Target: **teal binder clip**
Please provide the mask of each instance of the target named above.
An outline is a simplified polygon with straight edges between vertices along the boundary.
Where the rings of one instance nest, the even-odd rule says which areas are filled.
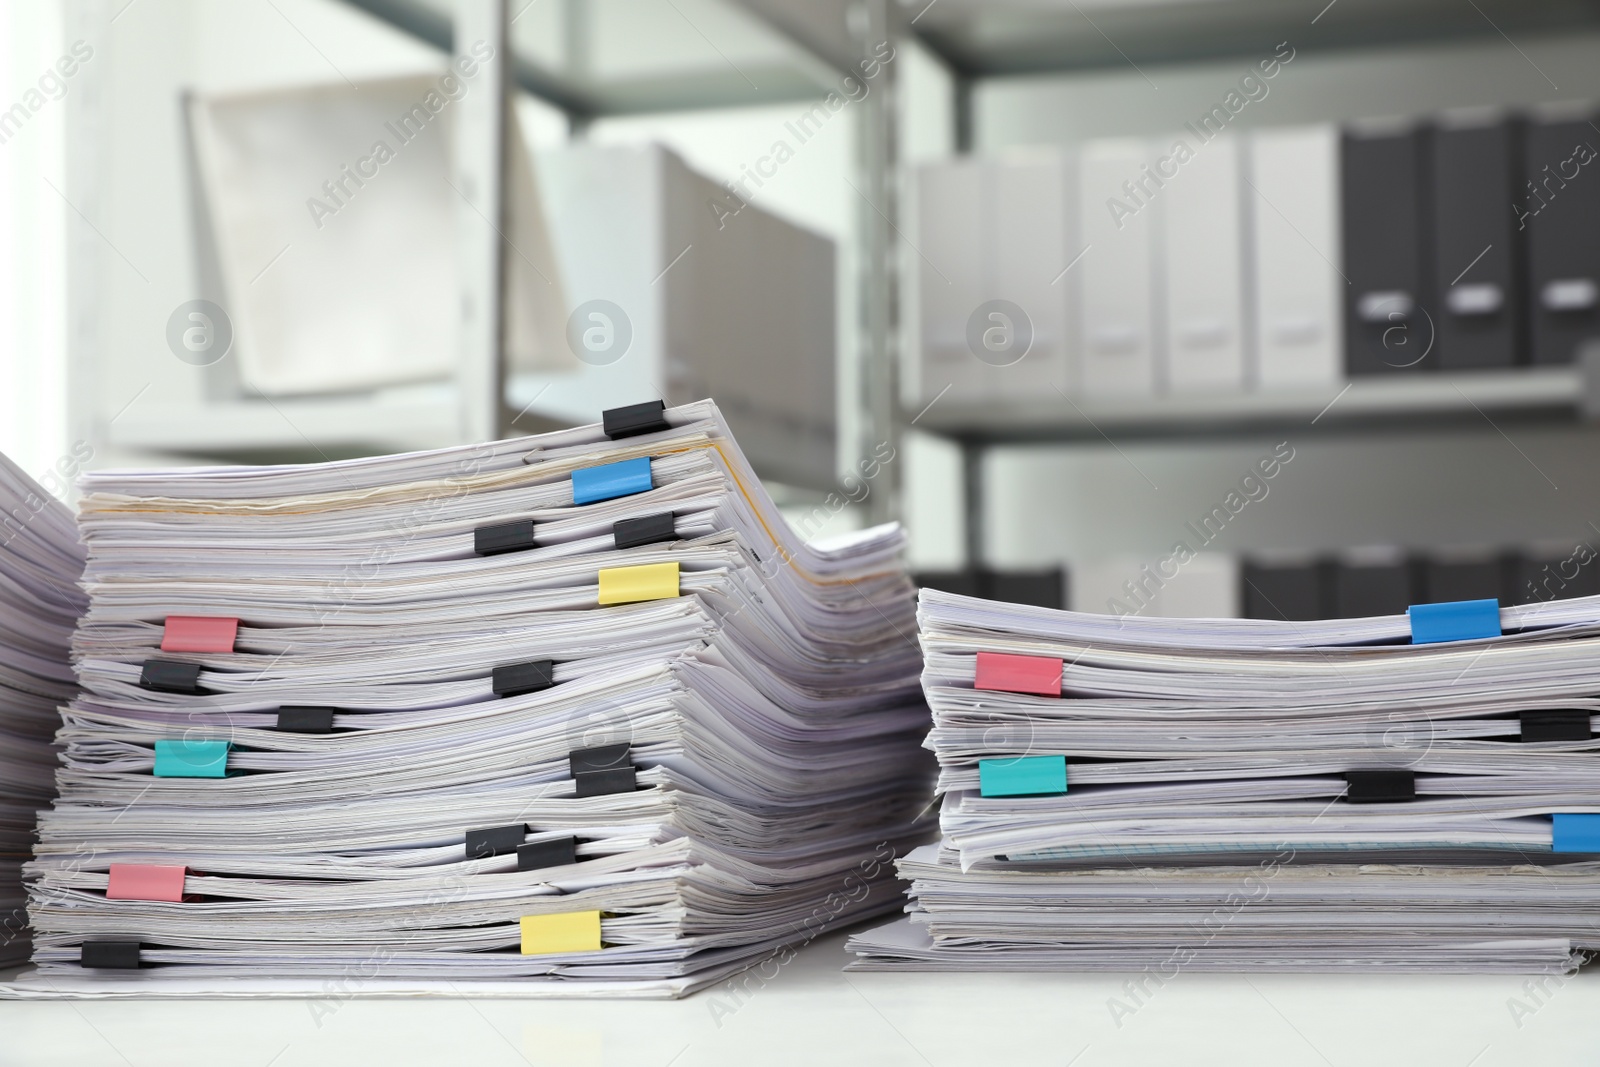
[[[1053,755],[979,760],[980,795],[986,797],[1066,794],[1068,790],[1066,759],[1064,755]]]
[[[160,777],[184,777],[221,778],[226,776],[226,764],[231,742],[219,741],[176,740],[155,742],[155,758],[154,775]]]

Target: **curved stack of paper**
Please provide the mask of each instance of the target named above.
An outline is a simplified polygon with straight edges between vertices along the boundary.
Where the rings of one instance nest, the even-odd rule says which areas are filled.
[[[1600,749],[1592,727],[1600,707],[1600,597],[1501,609],[1493,600],[1413,607],[1406,616],[1305,623],[1102,616],[1007,605],[924,590],[919,614],[934,727],[927,742],[940,761],[943,844],[917,850],[899,864],[913,898],[909,918],[852,940],[862,968],[1033,969],[1566,970],[1600,942]]]
[[[0,454],[0,967],[25,961],[30,950],[20,869],[32,846],[36,813],[54,794],[54,777],[59,755],[50,740],[60,725],[59,709],[76,691],[68,653],[73,630],[87,602],[78,584],[84,565],[84,555],[70,511],[5,457]]]
[[[103,992],[283,991],[406,992],[683,994],[837,924],[899,906],[899,887],[888,861],[931,821],[913,589],[900,564],[901,531],[880,527],[826,547],[800,544],[748,468],[713,405],[705,402],[664,411],[659,403],[608,412],[605,425],[474,447],[308,466],[92,473],[83,480],[90,608],[73,646],[84,694],[65,712],[62,797],[44,817],[32,878],[38,989]]]

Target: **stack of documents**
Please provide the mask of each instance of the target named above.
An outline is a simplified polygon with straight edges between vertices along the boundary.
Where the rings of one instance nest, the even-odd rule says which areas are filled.
[[[60,724],[58,708],[76,692],[69,654],[73,629],[87,602],[77,583],[84,568],[84,555],[70,511],[4,456],[0,454],[0,968],[27,959],[29,944],[20,869],[32,846],[36,812],[52,798],[58,753],[50,741]]]
[[[1501,609],[1494,600],[1413,606],[1406,615],[1318,622],[1164,619],[1084,614],[996,603],[924,590],[919,615],[934,726],[927,743],[940,760],[943,844],[919,849],[900,863],[913,897],[909,920],[855,939],[864,967],[1120,968],[1161,965],[1178,953],[1187,965],[1215,968],[1561,970],[1600,942],[1600,761],[1593,725],[1600,708],[1600,596]]]
[[[901,565],[902,532],[884,526],[823,546],[797,541],[707,401],[664,411],[659,402],[606,412],[605,424],[488,445],[306,466],[103,472],[85,476],[81,517],[91,605],[72,647],[83,694],[64,712],[61,799],[41,818],[41,842],[29,867],[38,972],[20,988],[91,993],[315,991],[334,980],[349,992],[430,991],[675,995],[717,980],[825,929],[901,905],[890,859],[932,825],[913,588]]]

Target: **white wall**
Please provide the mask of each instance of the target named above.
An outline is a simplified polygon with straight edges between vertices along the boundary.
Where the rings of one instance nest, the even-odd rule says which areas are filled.
[[[20,104],[29,111],[27,120],[0,143],[0,448],[38,479],[68,452],[66,424],[64,227],[68,208],[60,193],[68,187],[62,172],[66,95],[74,90],[78,78],[47,78],[70,43],[63,40],[61,10],[56,3],[0,4],[0,113]]]

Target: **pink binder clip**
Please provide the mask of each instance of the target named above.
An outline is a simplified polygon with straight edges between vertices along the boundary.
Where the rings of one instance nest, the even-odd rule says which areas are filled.
[[[181,902],[183,898],[187,867],[125,864],[111,864],[107,899]]]
[[[1034,694],[1059,697],[1061,692],[1063,659],[1056,658],[983,652],[977,652],[975,689],[984,690]]]
[[[202,653],[225,653],[233,651],[239,622],[236,618],[178,616],[168,616],[166,620],[160,650],[167,652]]]

